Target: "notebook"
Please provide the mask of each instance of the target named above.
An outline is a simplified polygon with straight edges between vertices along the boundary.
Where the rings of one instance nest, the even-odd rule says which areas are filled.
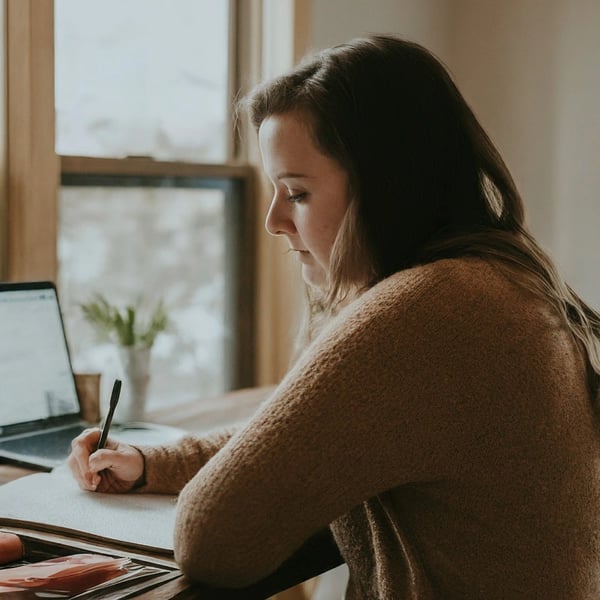
[[[7,526],[23,527],[65,535],[87,541],[115,544],[127,548],[172,557],[176,509],[176,496],[167,494],[129,494],[91,493],[79,489],[67,466],[63,465],[48,473],[38,473],[24,477],[0,486],[0,528]]]
[[[89,425],[80,418],[80,407],[56,288],[51,281],[36,282],[0,283],[0,461],[48,471],[65,460],[70,451],[71,440]]]

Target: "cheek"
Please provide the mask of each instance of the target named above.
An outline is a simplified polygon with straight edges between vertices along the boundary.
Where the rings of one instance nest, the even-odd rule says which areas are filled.
[[[322,247],[330,245],[333,241],[337,232],[337,224],[318,217],[312,217],[299,224],[299,231],[302,231],[306,240],[311,242],[318,247]]]
[[[325,239],[327,239],[329,244],[333,244],[343,221],[346,212],[347,204],[342,205],[344,206],[338,206],[335,211],[327,215],[323,220],[321,224],[322,228],[322,234]]]
[[[339,227],[339,223],[331,221],[327,222],[320,220],[315,222],[313,227],[309,227],[306,232],[304,238],[305,243],[318,261],[323,267],[327,267],[333,246]]]

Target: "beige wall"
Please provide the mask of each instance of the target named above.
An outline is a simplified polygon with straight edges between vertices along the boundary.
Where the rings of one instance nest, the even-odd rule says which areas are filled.
[[[454,10],[449,21],[451,33],[448,60],[459,86],[502,153],[525,200],[530,225],[544,244],[552,245],[554,234],[556,192],[552,172],[555,162],[556,144],[553,123],[556,117],[557,55],[557,13],[554,0],[544,2],[546,9],[540,12],[538,1],[479,2],[475,0],[453,0]]]
[[[503,154],[524,196],[529,223],[539,240],[550,252],[569,281],[595,308],[600,308],[600,108],[600,2],[594,0],[397,0],[314,0],[313,48],[321,48],[368,32],[395,32],[424,44],[439,55],[452,72],[460,88]]]
[[[448,35],[447,23],[450,7],[447,0],[313,0],[313,48],[319,49],[343,42],[355,36],[371,33],[397,33],[424,44],[432,51],[441,55],[445,52]]]
[[[453,10],[449,23],[451,32],[448,60],[463,91],[501,150],[523,194],[530,226],[555,259],[563,273],[576,290],[596,308],[600,308],[600,39],[600,3],[595,0],[512,0],[499,3],[488,0],[452,0]]]
[[[560,263],[575,288],[600,310],[600,23],[600,3],[596,0],[572,0],[561,3],[559,17],[561,25],[558,40],[558,89],[556,105],[554,182],[556,191],[555,232],[553,243]]]

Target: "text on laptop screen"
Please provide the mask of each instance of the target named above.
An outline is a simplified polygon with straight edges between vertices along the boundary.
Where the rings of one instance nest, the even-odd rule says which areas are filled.
[[[0,296],[0,427],[67,414],[78,414],[79,407],[56,295],[54,289],[33,289],[27,290],[1,291]]]

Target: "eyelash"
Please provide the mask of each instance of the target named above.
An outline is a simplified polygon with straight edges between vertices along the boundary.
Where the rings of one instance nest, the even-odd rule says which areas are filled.
[[[307,196],[307,192],[301,192],[297,194],[291,194],[288,196],[288,200],[292,202],[298,202],[300,201]]]

